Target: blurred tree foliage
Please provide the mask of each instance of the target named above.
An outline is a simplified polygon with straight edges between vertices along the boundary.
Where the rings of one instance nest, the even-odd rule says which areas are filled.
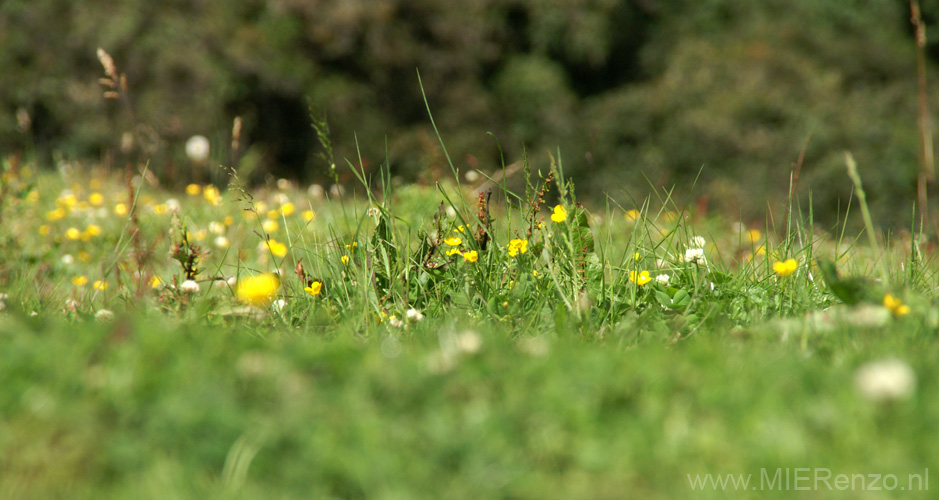
[[[852,150],[861,167],[870,200],[883,222],[904,224],[910,217],[919,151],[914,41],[906,0],[468,0],[456,3],[439,0],[174,0],[161,2],[142,0],[3,0],[0,11],[0,150],[34,152],[47,163],[56,155],[95,160],[120,149],[123,132],[137,131],[137,146],[157,172],[185,163],[181,144],[194,133],[211,138],[214,161],[229,165],[232,119],[244,118],[242,162],[258,164],[263,172],[319,181],[326,173],[309,120],[307,99],[327,115],[340,158],[355,158],[355,137],[369,165],[383,160],[387,151],[397,176],[428,181],[446,168],[429,124],[414,69],[420,69],[430,104],[452,155],[459,167],[496,171],[501,157],[487,130],[499,138],[508,162],[517,160],[525,147],[536,167],[545,168],[547,155],[560,146],[566,171],[600,205],[604,192],[627,204],[653,187],[679,185],[682,192],[711,195],[711,207],[749,216],[786,200],[791,164],[810,135],[799,192],[806,202],[809,191],[822,218],[847,202],[851,187],[844,174],[843,150]],[[128,79],[133,112],[103,97],[95,48],[107,49]],[[927,25],[939,25],[939,0],[922,0]],[[939,61],[939,42],[929,45],[930,60]],[[931,103],[939,106],[939,91],[930,91]]]

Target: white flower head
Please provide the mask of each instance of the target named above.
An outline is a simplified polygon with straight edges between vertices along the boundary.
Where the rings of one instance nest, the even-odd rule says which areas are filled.
[[[704,252],[703,248],[689,248],[685,250],[684,259],[685,263],[693,263],[699,265],[706,265],[707,261]]]
[[[415,322],[421,321],[425,316],[418,310],[414,308],[411,308],[406,311],[406,317],[408,321]]]
[[[192,161],[196,163],[203,163],[208,160],[210,151],[210,144],[208,139],[201,135],[194,135],[187,140],[185,147],[187,157]]]
[[[325,190],[321,185],[317,184],[311,184],[307,190],[308,195],[314,200],[318,200],[323,198],[325,194]]]
[[[208,228],[210,232],[217,235],[221,235],[226,232],[226,228],[224,224],[217,221],[213,221],[209,223]]]
[[[230,244],[230,242],[228,238],[224,236],[219,236],[215,238],[214,242],[215,246],[216,246],[220,248],[228,248]]]
[[[271,306],[273,310],[277,312],[281,312],[284,308],[286,305],[286,301],[283,299],[278,299],[273,302]]]
[[[665,274],[660,274],[655,277],[655,280],[659,283],[663,285],[667,285],[670,279],[669,275]]]
[[[74,257],[70,254],[66,254],[61,257],[61,262],[66,265],[70,265],[74,263]]]
[[[191,294],[196,293],[200,290],[200,285],[195,281],[190,279],[184,281],[180,286],[180,291]]]
[[[107,309],[101,309],[95,313],[95,320],[99,322],[106,323],[113,321],[114,317],[114,313]]]
[[[869,400],[878,402],[905,399],[911,396],[915,388],[916,378],[912,369],[906,362],[896,359],[888,359],[867,363],[859,368],[855,375],[855,384],[859,392]]]
[[[703,249],[706,243],[706,241],[704,237],[700,236],[695,236],[691,238],[691,242],[690,247]]]

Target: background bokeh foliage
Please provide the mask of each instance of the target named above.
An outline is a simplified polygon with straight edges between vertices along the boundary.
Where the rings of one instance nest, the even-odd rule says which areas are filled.
[[[798,193],[805,203],[811,195],[817,219],[834,222],[852,192],[844,174],[843,150],[851,150],[858,160],[875,215],[882,224],[907,225],[914,196],[918,153],[915,53],[908,3],[902,0],[531,0],[468,0],[457,4],[438,0],[269,0],[122,1],[5,0],[0,6],[0,151],[32,154],[47,166],[62,158],[98,161],[119,150],[124,131],[145,128],[150,144],[140,144],[156,173],[186,163],[181,144],[192,134],[205,134],[213,143],[213,162],[228,164],[232,119],[243,116],[246,153],[239,158],[272,175],[322,182],[327,171],[308,117],[308,100],[328,116],[339,159],[356,157],[355,138],[371,167],[384,160],[387,149],[393,173],[405,180],[429,181],[447,170],[426,114],[415,70],[419,68],[434,115],[457,166],[495,172],[500,163],[499,149],[486,132],[498,138],[508,163],[520,159],[524,147],[536,167],[546,168],[548,155],[560,148],[566,173],[601,206],[604,193],[623,203],[642,198],[654,187],[678,185],[678,192],[709,197],[711,208],[758,221],[769,206],[785,203],[790,168],[807,136],[811,136]],[[102,100],[96,47],[106,49],[129,79],[133,116],[116,102]],[[928,26],[939,24],[939,0],[921,1]],[[929,43],[931,82],[935,82],[939,43]],[[939,103],[939,92],[930,90],[931,103]]]

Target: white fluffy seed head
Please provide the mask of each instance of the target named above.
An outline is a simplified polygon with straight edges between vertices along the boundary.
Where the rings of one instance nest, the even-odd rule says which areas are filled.
[[[180,286],[180,290],[185,293],[190,293],[190,294],[198,292],[200,288],[199,284],[193,280],[185,280]]]

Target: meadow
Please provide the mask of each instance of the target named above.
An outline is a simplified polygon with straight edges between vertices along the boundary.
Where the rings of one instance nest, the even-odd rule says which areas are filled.
[[[937,461],[937,315],[935,254],[916,227],[894,234],[866,231],[815,227],[811,210],[792,200],[784,220],[750,226],[718,214],[704,215],[666,191],[630,206],[578,200],[559,156],[550,165],[525,166],[523,187],[513,191],[498,179],[478,179],[457,170],[434,186],[402,185],[385,173],[370,177],[352,161],[345,166],[359,177],[358,186],[299,186],[283,178],[248,188],[231,169],[214,171],[219,184],[192,183],[175,190],[162,187],[145,165],[125,172],[63,161],[54,172],[6,158],[0,195],[0,298],[0,498],[649,498],[786,497],[831,498],[929,497],[928,468]],[[849,483],[765,481],[801,470],[855,478]],[[706,474],[753,476],[747,485],[694,482]],[[864,211],[863,188],[857,179],[858,205]]]

